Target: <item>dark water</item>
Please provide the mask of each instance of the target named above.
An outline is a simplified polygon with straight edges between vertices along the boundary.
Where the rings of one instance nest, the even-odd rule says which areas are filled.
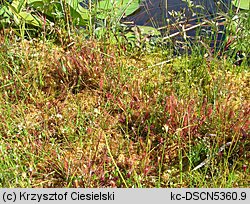
[[[128,22],[131,26],[137,25],[150,26],[157,28],[165,27],[166,29],[161,30],[162,34],[166,33],[166,30],[168,30],[168,34],[172,34],[180,31],[180,28],[173,26],[176,22],[184,22],[185,27],[191,27],[205,20],[214,19],[219,13],[226,12],[230,6],[230,0],[192,0],[194,6],[189,8],[187,3],[181,0],[144,0],[141,4],[140,8],[130,16],[121,20],[124,22]],[[211,46],[218,45],[225,37],[223,34],[224,28],[223,24],[218,26],[219,30],[216,35],[212,34],[211,38],[216,40],[211,42]],[[202,33],[211,33],[211,27],[207,26],[202,26],[200,29],[200,36]],[[187,32],[186,35],[192,38],[197,35],[197,31],[198,30],[194,29]],[[180,12],[182,17],[174,17],[169,14],[173,11]],[[89,0],[84,0],[81,4],[82,6],[87,7]],[[176,36],[177,39],[180,40],[181,36]],[[219,20],[218,23],[222,23]],[[169,29],[167,28],[172,27]]]
[[[136,25],[140,25],[158,27],[163,26],[167,24],[166,19],[169,19],[171,24],[176,20],[168,13],[172,11],[183,12],[185,15],[186,20],[195,16],[191,16],[194,12],[198,15],[195,17],[204,17],[209,18],[216,15],[216,13],[223,11],[224,12],[230,7],[229,2],[232,0],[192,0],[194,6],[200,5],[205,9],[197,8],[189,8],[186,2],[182,0],[142,0],[141,6],[135,13],[128,17],[122,20],[131,22]],[[79,4],[87,9],[90,1],[90,0],[84,0]],[[99,0],[92,0],[92,4],[93,3]],[[220,2],[220,5],[219,5],[215,2]]]
[[[180,31],[180,27],[176,26],[177,27],[171,26],[177,21],[181,22],[185,22],[185,27],[191,27],[205,20],[213,19],[218,17],[219,13],[225,12],[229,9],[230,5],[230,0],[193,0],[194,7],[188,7],[187,3],[180,0],[145,0],[141,5],[140,9],[130,16],[123,20],[129,22],[133,25],[137,25],[152,26],[156,28],[163,27],[171,27],[170,30],[168,28],[168,34],[172,34]],[[203,35],[211,39],[210,47],[219,47],[225,37],[224,32],[223,20],[219,20],[218,30],[217,33],[213,33],[211,27],[207,26],[203,26],[199,28],[200,30],[198,35],[202,36]],[[189,38],[192,39],[197,35],[197,30],[193,29],[186,33]],[[182,17],[178,17],[170,15],[171,11],[180,12]],[[178,40],[183,41],[182,37],[179,35],[175,37]],[[166,30],[162,29],[163,34]],[[221,2],[218,5],[217,2]]]
[[[203,17],[210,18],[216,15],[216,13],[223,11],[224,12],[229,8],[229,4],[230,0],[191,0],[195,6],[200,5],[205,9],[199,8],[188,8],[187,3],[180,0],[147,0],[143,1],[139,10],[129,17],[124,20],[133,22],[137,25],[141,25],[152,26],[156,27],[163,26],[167,23],[165,19],[170,19],[170,23],[174,22],[174,18],[168,13],[172,11],[183,12],[187,18],[191,18],[195,16],[192,16],[193,12],[197,13],[196,17]],[[216,4],[216,2],[220,2],[220,5]]]

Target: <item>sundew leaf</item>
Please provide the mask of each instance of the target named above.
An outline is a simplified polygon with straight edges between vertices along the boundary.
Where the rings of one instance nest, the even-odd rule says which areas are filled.
[[[249,10],[250,8],[250,0],[233,0],[232,3],[235,7],[246,10]]]

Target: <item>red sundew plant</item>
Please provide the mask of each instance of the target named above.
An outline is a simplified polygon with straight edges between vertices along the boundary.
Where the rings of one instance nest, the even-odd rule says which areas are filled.
[[[56,83],[59,90],[70,89],[73,93],[77,93],[85,88],[101,89],[105,86],[105,82],[103,77],[105,69],[111,69],[115,66],[116,62],[115,58],[113,54],[109,49],[105,50],[95,42],[89,42],[84,45],[81,45],[80,49],[73,47],[65,53],[66,54],[56,61],[55,60],[55,65],[52,70],[51,74],[53,78]]]
[[[207,104],[207,100],[204,100],[201,108],[197,105],[195,100],[190,100],[190,101],[186,103],[183,101],[178,100],[173,94],[168,97],[166,97],[165,106],[165,119],[166,123],[164,123],[168,126],[170,135],[171,134],[175,134],[178,129],[180,131],[180,135],[183,139],[190,135],[194,136],[198,134],[198,131],[201,126],[203,126],[207,119],[211,117],[212,113],[212,110],[211,105]]]
[[[72,42],[68,47],[64,41],[60,46],[44,38],[38,39],[15,41],[15,37],[9,44],[1,46],[0,51],[1,66],[0,75],[0,142],[1,150],[0,187],[168,187],[241,186],[247,186],[250,154],[250,130],[248,90],[248,67],[236,67],[217,60],[203,62],[203,55],[181,57],[166,62],[166,54],[155,53],[139,53],[130,57],[121,51],[121,46],[113,47],[106,42],[85,39],[81,36],[72,37]],[[204,166],[197,168],[202,162],[209,160]]]

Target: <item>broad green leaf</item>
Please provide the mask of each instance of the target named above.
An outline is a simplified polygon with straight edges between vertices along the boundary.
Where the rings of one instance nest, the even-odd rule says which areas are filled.
[[[235,7],[246,10],[249,10],[250,8],[250,0],[233,0],[232,3]]]
[[[8,12],[9,17],[13,17],[14,22],[15,20],[16,25],[20,25],[20,23],[24,23],[29,24],[35,26],[41,26],[41,21],[38,17],[34,16],[30,13],[29,12],[21,11],[24,8],[22,8],[24,5],[24,1],[13,1],[12,4],[9,4],[6,11]]]
[[[159,36],[161,35],[160,31],[153,27],[149,26],[137,26],[141,35],[148,35],[155,36]]]
[[[29,6],[48,16],[54,18],[55,18],[60,14],[57,12],[63,12],[62,9],[61,4],[55,1],[51,2],[51,4],[50,4],[46,1],[31,0],[30,2],[29,0]]]
[[[4,25],[10,23],[10,18],[11,12],[5,7],[7,6],[4,6],[0,8],[0,21],[2,25]]]
[[[70,0],[72,1],[68,1],[68,3],[71,7],[72,12],[71,13],[73,16],[74,14],[73,10],[74,11],[77,12],[81,17],[84,20],[88,20],[89,18],[89,10],[88,10],[84,8],[79,4],[79,0]],[[74,16],[72,17],[76,18],[79,16]]]
[[[18,6],[17,7],[17,11],[20,12],[24,6],[27,0],[20,0]]]
[[[60,2],[58,1],[54,1],[49,3],[45,1],[31,0],[27,2],[29,2],[29,6],[36,9],[46,15],[50,17],[55,19],[58,18],[64,18],[64,10]],[[80,6],[80,5],[77,0],[73,1],[68,0],[66,2],[70,9],[70,15],[72,18],[74,24],[79,26],[83,26],[86,25],[86,19],[87,21],[89,17],[88,13],[90,12],[88,10]]]
[[[31,13],[25,12],[20,12],[19,14],[23,20],[24,20],[26,24],[29,24],[34,26],[39,27],[42,25],[42,21],[37,17],[32,15]]]
[[[125,9],[125,16],[128,16],[132,14],[139,9],[140,5],[140,1],[136,0],[131,0],[133,1],[128,1],[128,2],[123,8],[124,11]]]
[[[112,0],[114,1],[106,0],[102,0],[98,2],[97,7],[99,10],[108,11],[114,11],[116,16],[120,18],[121,17],[125,17],[130,15],[135,12],[135,11],[139,9],[141,1],[142,0]]]

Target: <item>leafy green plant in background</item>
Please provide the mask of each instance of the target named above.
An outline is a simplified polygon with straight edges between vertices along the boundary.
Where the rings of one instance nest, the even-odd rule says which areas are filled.
[[[236,7],[238,8],[239,6],[240,9],[249,10],[250,8],[250,1],[248,0],[232,0],[232,4]]]
[[[2,28],[10,27],[14,29],[16,33],[23,33],[18,35],[24,36],[30,29],[36,32],[34,33],[39,33],[37,28],[42,29],[46,28],[52,31],[58,28],[63,28],[67,33],[68,38],[70,39],[71,31],[75,28],[81,28],[82,30],[86,30],[85,35],[98,37],[99,38],[106,38],[114,42],[121,40],[121,34],[124,26],[121,25],[121,19],[130,15],[140,7],[141,0],[120,0],[110,1],[106,0],[96,1],[64,0],[54,0],[56,1],[46,0],[42,1],[38,0],[23,0],[19,1],[15,0],[11,1],[2,1],[0,9],[0,24]]]
[[[92,18],[95,22],[89,29],[95,37],[100,38],[104,38],[109,40],[109,42],[114,42],[121,41],[124,37],[120,34],[125,31],[127,26],[121,24],[121,19],[130,15],[137,10],[140,6],[141,0],[118,0],[112,1],[103,0],[99,1],[95,1],[89,9],[91,10]]]
[[[141,0],[117,0],[113,1],[101,0],[96,3],[97,7],[97,8],[100,13],[99,17],[101,18],[104,17],[105,19],[105,16],[102,16],[103,10],[104,12],[108,12],[112,11],[112,13],[117,20],[118,21],[122,20],[120,19],[122,18],[130,15],[136,11],[140,6]]]
[[[54,0],[56,1],[46,0],[42,1],[36,0],[25,0],[19,1],[16,0],[12,1],[3,1],[0,8],[1,23],[9,23],[14,19],[14,25],[19,25],[21,20],[28,24],[37,27],[41,27],[43,22],[42,16],[47,16],[46,22],[55,22],[61,19],[67,22],[67,15],[72,19],[69,19],[74,26],[86,26],[86,25],[92,16],[90,12],[95,8],[97,16],[95,18],[103,19],[107,17],[103,14],[113,11],[112,12],[113,17],[118,21],[123,17],[125,17],[136,11],[139,7],[141,1],[135,0],[130,0],[122,1],[124,0],[110,1],[104,0],[93,3],[88,3],[90,5],[85,5],[88,4],[77,0]]]
[[[14,26],[18,26],[24,22],[33,26],[41,26],[42,21],[36,16],[31,14],[31,12],[26,12],[24,9],[26,2],[27,1],[24,0],[20,1],[3,1],[1,5],[0,6],[0,14],[1,18],[0,23],[1,21],[1,27]]]
[[[236,59],[236,63],[239,64],[245,61],[249,64],[249,59],[250,33],[249,31],[250,27],[250,17],[249,13],[250,7],[250,0],[233,0],[232,3],[234,7],[234,10],[233,17],[228,19],[229,23],[227,25],[227,43],[226,48],[229,47],[228,51],[229,55]]]
[[[44,23],[44,17],[46,17],[46,23],[56,22],[61,19],[66,20],[68,13],[69,12],[70,17],[72,20],[73,25],[77,26],[81,26],[85,25],[88,18],[88,10],[84,8],[79,5],[78,1],[63,0],[57,1],[46,0],[42,1],[34,0],[27,0],[17,1],[15,0],[11,2],[5,1],[1,6],[0,12],[2,17],[5,21],[0,20],[3,25],[8,26],[11,21],[15,21],[10,26],[19,26],[20,22],[24,22],[30,26],[42,27]]]

